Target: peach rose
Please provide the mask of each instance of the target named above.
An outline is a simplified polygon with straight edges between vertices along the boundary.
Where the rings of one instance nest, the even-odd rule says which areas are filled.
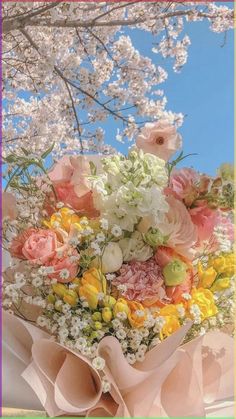
[[[145,124],[136,140],[136,146],[141,149],[146,153],[151,153],[166,161],[168,161],[173,154],[182,146],[182,140],[181,136],[177,132],[175,127],[165,120],[159,120],[158,122]]]
[[[63,283],[67,283],[72,281],[76,276],[78,272],[78,263],[79,257],[78,252],[74,251],[71,256],[67,253],[62,255],[60,258],[58,254],[57,254],[45,265],[53,268],[53,273],[48,274],[48,277],[52,279],[56,279],[57,281],[58,282]],[[77,256],[76,260],[74,260],[74,256]]]
[[[191,263],[188,259],[177,253],[172,249],[164,246],[160,246],[157,250],[155,256],[156,261],[162,269],[169,263],[174,259],[178,259],[185,263],[188,266],[187,275],[184,281],[180,285],[174,286],[166,286],[165,289],[167,297],[170,298],[173,303],[177,303],[181,301],[183,293],[190,293],[192,287],[193,281],[193,271]]]
[[[60,244],[57,239],[56,233],[50,230],[36,229],[32,228],[27,230],[15,238],[12,242],[10,250],[11,255],[15,257],[28,260],[34,263],[43,264],[49,261],[54,255],[56,250]]]
[[[87,176],[91,174],[91,171],[89,162],[92,162],[96,167],[98,173],[100,170],[100,157],[95,155],[93,156],[81,156],[73,157],[65,156],[55,164],[53,170],[48,174],[52,182],[57,195],[58,200],[62,201],[64,204],[68,205],[75,210],[83,214],[94,218],[98,213],[93,204],[93,196]]]

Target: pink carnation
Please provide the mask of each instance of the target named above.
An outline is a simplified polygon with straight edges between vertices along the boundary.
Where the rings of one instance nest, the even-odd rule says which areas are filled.
[[[122,292],[122,295],[129,300],[141,301],[142,302],[148,299],[153,299],[153,303],[158,300],[162,300],[165,296],[163,276],[162,275],[161,268],[156,264],[154,257],[145,262],[132,261],[127,264],[123,264],[120,270],[120,275],[112,283],[117,287],[120,285],[125,285],[126,291]]]
[[[165,120],[159,120],[158,122],[145,124],[136,140],[136,146],[141,149],[146,153],[151,153],[166,161],[182,146],[182,140],[181,136],[177,132],[175,127]]]

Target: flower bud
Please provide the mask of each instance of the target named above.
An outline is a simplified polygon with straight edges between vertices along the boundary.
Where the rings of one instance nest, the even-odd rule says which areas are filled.
[[[56,299],[54,295],[53,294],[49,294],[47,297],[47,299],[48,303],[53,304],[55,303]]]
[[[60,283],[57,283],[52,285],[52,290],[53,288],[54,293],[60,297],[63,297],[65,293],[66,293],[68,289],[64,284]]]
[[[64,294],[63,299],[63,301],[68,304],[72,306],[76,306],[76,305],[78,302],[78,297],[77,293],[73,290],[69,290]]]
[[[130,311],[129,307],[125,299],[121,298],[119,298],[113,308],[113,312],[114,316],[118,316],[116,315],[120,312],[124,312],[128,315]]]
[[[94,314],[93,312],[92,319],[95,321],[101,321],[102,320],[102,316],[100,312],[95,312]]]
[[[116,299],[114,297],[107,295],[106,295],[103,301],[104,302],[104,306],[107,307],[108,307],[112,308],[116,303]]]
[[[62,310],[62,304],[61,300],[57,300],[54,305],[56,311],[57,311],[61,312]]]
[[[105,322],[107,323],[111,321],[112,317],[112,312],[110,308],[108,307],[104,307],[102,311],[102,317],[104,321]]]
[[[156,247],[164,244],[166,240],[166,237],[162,235],[162,234],[158,228],[149,227],[148,232],[143,236],[146,243],[153,247]]]
[[[101,330],[102,328],[102,323],[98,321],[97,320],[94,324],[94,328],[97,330]]]
[[[102,272],[105,273],[110,273],[115,272],[121,268],[123,261],[123,255],[121,250],[118,244],[114,242],[110,242],[105,248],[102,258]]]
[[[79,288],[79,293],[80,297],[84,297],[86,300],[88,304],[91,309],[96,309],[98,304],[98,292],[95,286],[92,285],[88,283]]]
[[[187,271],[187,266],[185,263],[178,259],[174,259],[166,265],[163,269],[164,281],[166,286],[176,286],[182,283],[186,279]]]
[[[90,337],[91,340],[93,340],[97,338],[98,336],[98,335],[97,331],[92,331],[92,332],[89,337]]]

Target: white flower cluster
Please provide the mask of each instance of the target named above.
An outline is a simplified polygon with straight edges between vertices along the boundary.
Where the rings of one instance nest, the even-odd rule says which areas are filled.
[[[108,220],[110,224],[118,224],[124,230],[132,232],[135,224],[137,224],[140,218],[150,214],[156,220],[161,221],[164,215],[168,210],[168,206],[163,193],[163,189],[167,184],[168,179],[164,161],[156,156],[133,149],[126,158],[122,156],[116,156],[103,160],[103,166],[104,174],[93,181],[93,186],[97,193],[95,196],[95,203],[104,218]]]

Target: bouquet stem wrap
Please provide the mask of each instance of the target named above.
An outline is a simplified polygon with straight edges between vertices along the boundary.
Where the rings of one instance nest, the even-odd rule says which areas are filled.
[[[111,393],[102,393],[101,379],[98,372],[85,357],[55,342],[51,336],[31,324],[4,312],[3,317],[4,325],[3,352],[4,384],[3,401],[5,406],[39,410],[43,408],[51,418],[56,416],[115,417],[202,417],[233,416],[233,404],[230,400],[233,396],[233,339],[226,334],[219,332],[210,332],[180,346],[186,333],[191,326],[191,321],[146,354],[145,360],[132,366],[127,363],[117,339],[113,337],[106,337],[99,343],[98,355],[103,357],[106,363],[103,373],[111,383]],[[11,391],[17,384],[17,392]]]

